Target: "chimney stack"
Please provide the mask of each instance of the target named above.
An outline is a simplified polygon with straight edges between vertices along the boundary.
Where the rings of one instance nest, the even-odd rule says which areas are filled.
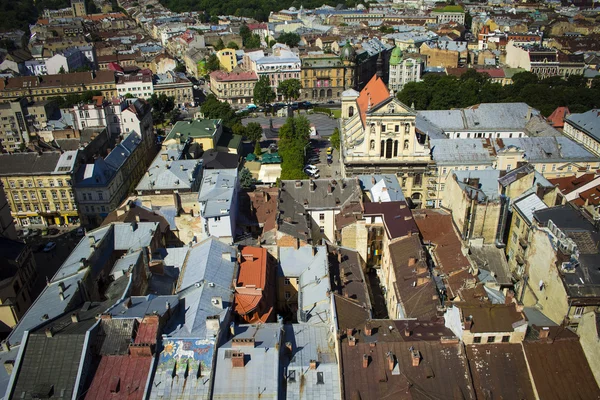
[[[395,357],[393,353],[392,352],[388,352],[386,355],[387,360],[388,364],[388,368],[391,372],[394,368],[395,364]]]
[[[539,338],[542,339],[547,339],[549,335],[549,327],[543,327],[539,332]]]
[[[366,336],[371,336],[372,332],[372,328],[370,323],[368,321],[365,325],[364,332]]]
[[[285,342],[286,351],[290,358],[293,352],[293,347],[291,342]]]
[[[58,286],[59,292],[60,294],[64,293],[65,287],[64,283],[63,282],[59,282]]]
[[[505,297],[505,304],[511,304],[513,301],[514,296],[514,292],[512,290],[508,290]]]
[[[4,362],[4,367],[6,371],[9,376],[12,374],[14,368],[15,360],[8,360]]]
[[[65,297],[64,298],[64,293],[60,292],[59,293],[59,297],[61,302],[64,301]]]
[[[310,192],[314,192],[316,188],[316,184],[315,184],[314,180],[311,179],[309,184]]]
[[[53,328],[49,327],[45,329],[45,333],[46,337],[51,338],[53,337],[53,334],[52,329]]]
[[[128,309],[132,307],[132,302],[131,297],[129,297],[125,300],[124,305],[124,306],[127,310]]]
[[[314,370],[317,368],[317,361],[315,360],[310,360],[309,365],[309,369]]]
[[[231,354],[232,366],[234,368],[242,368],[245,366],[244,357],[244,353],[242,352],[235,352]]]
[[[349,337],[353,335],[354,331],[354,329],[352,328],[347,328],[347,336]]]
[[[369,356],[367,354],[363,354],[362,362],[362,366],[363,368],[367,368],[369,363]]]
[[[317,252],[317,250],[315,246],[312,246],[312,255],[313,257],[316,256]]]
[[[7,338],[6,340],[1,341],[1,349],[6,352],[10,351],[11,345],[10,347],[10,343]]]
[[[71,319],[72,323],[78,323],[79,321],[79,317],[77,312],[75,312],[71,314]]]
[[[411,352],[412,366],[415,367],[419,366],[421,358],[421,356],[420,351],[419,351],[415,349],[411,346],[412,347],[408,350]]]
[[[417,261],[417,259],[413,257],[410,257],[408,261],[408,267],[411,267],[415,265]]]
[[[470,316],[466,318],[464,322],[464,330],[466,331],[470,331],[473,323],[472,316]]]
[[[404,330],[404,334],[406,337],[410,337],[412,333],[410,329],[407,327],[406,326]]]
[[[348,338],[349,342],[349,346],[352,347],[356,346],[356,338],[353,336],[349,336]]]

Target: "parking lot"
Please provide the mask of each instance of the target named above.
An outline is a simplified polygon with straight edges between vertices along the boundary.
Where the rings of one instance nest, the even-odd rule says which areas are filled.
[[[330,164],[327,163],[327,157],[326,153],[327,148],[331,146],[331,143],[326,139],[322,139],[318,140],[311,140],[312,148],[319,150],[318,153],[319,162],[311,164],[314,165],[319,169],[319,174],[321,179],[333,178],[337,178],[341,176],[340,174],[339,153],[338,151],[334,149],[332,155],[332,163]],[[318,152],[313,152],[316,154]]]

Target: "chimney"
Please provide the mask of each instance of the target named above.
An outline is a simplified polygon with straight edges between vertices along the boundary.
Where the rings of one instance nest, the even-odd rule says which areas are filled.
[[[395,357],[393,353],[392,352],[388,352],[386,355],[388,366],[388,368],[391,372],[394,368],[395,364]]]
[[[410,337],[412,333],[412,331],[407,327],[406,326],[404,330],[404,334],[406,337]]]
[[[127,310],[128,309],[132,307],[132,302],[131,297],[129,297],[125,300],[124,305],[124,306]]]
[[[10,347],[10,343],[7,338],[6,340],[1,341],[1,349],[6,352],[10,351],[11,345]]]
[[[233,336],[235,336],[236,333],[235,328],[235,324],[236,323],[232,322],[230,324],[230,334]]]
[[[49,327],[45,329],[45,333],[46,337],[51,338],[53,337],[53,334],[52,329],[53,328]]]
[[[362,366],[363,368],[367,368],[369,364],[369,356],[367,354],[363,354],[362,361]]]
[[[314,370],[317,368],[317,361],[315,360],[310,360],[309,365],[309,369]]]
[[[371,176],[371,184],[374,185],[376,184],[376,181],[374,176]]]
[[[539,338],[542,339],[547,339],[549,335],[549,327],[543,327],[539,332]]]
[[[417,261],[417,259],[413,257],[410,257],[408,261],[408,267],[411,267],[415,265]]]
[[[372,328],[370,323],[366,323],[364,329],[364,334],[367,336],[371,336],[372,332]]]
[[[223,252],[222,255],[222,259],[228,261],[232,261],[234,258],[231,254],[230,252]]]
[[[96,242],[95,237],[90,235],[89,237],[88,235],[88,237],[90,248],[95,248]]]
[[[528,108],[526,119],[529,120],[531,119],[532,115],[532,108],[530,105]]]
[[[311,252],[313,257],[316,256],[317,252],[317,250],[315,246],[312,246],[311,248]]]
[[[349,342],[349,346],[352,347],[356,346],[356,338],[353,336],[349,336],[348,338]]]
[[[314,180],[311,179],[309,184],[310,192],[314,192],[316,188],[316,184],[315,184]]]
[[[75,312],[71,314],[71,319],[72,323],[78,323],[79,321],[79,317],[77,312]]]
[[[298,180],[296,181],[295,182],[295,186],[296,188],[300,188],[302,185],[302,181]]]
[[[342,255],[341,251],[338,250],[337,255],[338,262],[341,263],[342,261]]]
[[[161,159],[164,161],[168,161],[168,155],[167,153],[163,153],[162,155],[161,153]]]
[[[286,342],[285,345],[286,349],[286,353],[291,357],[291,356],[293,353],[293,347],[291,342]]]
[[[219,330],[220,326],[220,320],[218,315],[214,315],[216,316],[207,316],[206,318],[206,322],[207,338],[215,336]],[[169,307],[170,309],[170,305],[168,302]]]
[[[512,290],[508,290],[505,297],[505,304],[511,304],[513,300],[514,296],[514,292]]]
[[[421,356],[420,351],[419,351],[415,349],[411,346],[410,350],[412,362],[412,366],[415,367],[419,366],[421,358]]]
[[[65,287],[63,282],[59,282],[58,286],[59,292],[60,294],[64,293]]]
[[[140,216],[139,215],[135,215],[135,220],[138,224],[140,221]]]
[[[14,368],[15,360],[8,360],[4,362],[4,367],[6,371],[9,376],[12,374]]]
[[[349,337],[353,335],[354,331],[354,329],[352,328],[347,328],[347,336]]]
[[[60,292],[59,295],[60,300],[61,302],[64,301],[65,297],[64,298],[64,293]]]
[[[221,297],[219,296],[215,296],[211,298],[212,305],[217,308],[223,309],[223,302]]]
[[[231,354],[232,366],[234,368],[243,368],[245,364],[244,359],[244,353],[242,352],[235,352]]]
[[[80,269],[85,267],[86,265],[86,260],[87,262],[86,258],[81,258],[79,262],[79,265]]]
[[[327,192],[330,196],[332,194],[333,190],[333,185],[330,183],[328,183]]]
[[[255,347],[255,340],[252,336],[251,338],[233,338],[232,341],[232,347]]]

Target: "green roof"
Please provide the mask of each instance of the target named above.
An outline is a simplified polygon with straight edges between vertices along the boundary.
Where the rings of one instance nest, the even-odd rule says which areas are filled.
[[[273,153],[267,153],[263,154],[261,162],[263,164],[278,164],[282,162],[282,160],[280,156],[279,156],[277,152]]]
[[[218,144],[217,142],[217,147],[222,147],[230,149],[239,149],[241,144],[242,138],[242,136],[228,133],[223,133],[219,139]]]
[[[464,12],[464,10],[461,6],[457,5],[447,5],[447,6],[433,10],[433,12],[449,12],[447,13],[454,12]]]
[[[166,138],[165,141],[179,138],[181,143],[185,142],[188,138],[208,138],[214,136],[218,127],[223,122],[219,119],[199,119],[191,121],[180,121],[175,124]]]

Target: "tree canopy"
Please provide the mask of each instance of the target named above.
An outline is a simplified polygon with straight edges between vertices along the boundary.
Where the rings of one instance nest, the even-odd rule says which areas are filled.
[[[214,119],[222,119],[224,126],[228,128],[232,128],[237,125],[240,121],[239,117],[231,107],[231,105],[225,102],[219,101],[212,93],[207,96],[205,101],[201,104],[200,110],[204,115],[205,118]]]
[[[568,106],[571,112],[582,112],[600,106],[600,80],[593,80],[591,89],[587,87],[586,79],[581,76],[574,75],[567,78],[555,77],[540,79],[534,74],[530,72],[523,72],[513,75],[513,84],[503,86],[498,83],[492,83],[488,74],[480,73],[470,69],[460,77],[433,75],[425,75],[422,82],[413,82],[406,84],[397,96],[399,100],[420,110],[437,110],[455,108],[462,108],[481,103],[498,102],[524,102],[541,111],[544,116],[549,116],[558,106]]]
[[[309,143],[310,131],[310,122],[304,115],[293,117],[289,117],[286,122],[279,130],[279,153],[282,159],[282,166],[281,179],[305,179],[306,175],[304,172],[305,152]]]
[[[276,95],[271,86],[270,80],[267,75],[262,75],[259,79],[254,88],[253,97],[255,102],[263,107],[275,100]]]
[[[281,34],[280,34],[277,40],[278,43],[282,43],[287,45],[290,47],[296,47],[300,41],[301,37],[297,34],[292,32],[285,32]]]
[[[286,101],[297,99],[300,95],[301,86],[301,82],[297,79],[286,79],[288,80],[281,81],[278,87],[278,91],[283,95]]]
[[[167,116],[172,117],[171,114],[175,106],[174,97],[168,96],[167,97],[164,93],[159,95],[155,93],[149,98],[148,102],[152,107],[152,113],[153,121],[156,125],[165,122]]]

